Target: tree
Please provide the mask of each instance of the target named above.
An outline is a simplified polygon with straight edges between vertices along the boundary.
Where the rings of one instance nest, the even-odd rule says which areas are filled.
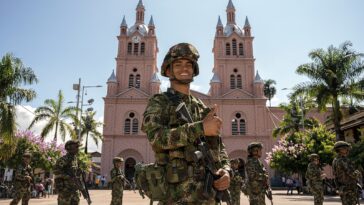
[[[54,128],[54,140],[57,141],[57,135],[59,131],[64,142],[67,131],[71,136],[71,138],[76,138],[76,134],[72,126],[68,124],[67,120],[74,119],[77,108],[72,106],[64,107],[64,99],[63,94],[60,89],[58,95],[58,100],[50,99],[46,99],[44,102],[45,106],[38,107],[35,111],[35,116],[30,125],[29,124],[29,129],[35,125],[38,122],[42,120],[47,120],[47,122],[41,133],[41,137],[43,141],[47,134],[49,134]]]
[[[267,97],[269,101],[269,105],[271,108],[271,100],[274,96],[276,93],[276,88],[273,86],[277,83],[275,82],[277,81],[270,79],[264,81],[264,93],[265,97]]]
[[[310,79],[310,81],[301,83],[295,86],[295,94],[303,93],[307,93],[310,95],[315,97],[319,110],[326,110],[326,105],[331,104],[332,108],[332,118],[336,135],[336,140],[344,140],[344,136],[341,130],[340,122],[342,117],[340,103],[340,97],[349,97],[358,100],[364,100],[364,95],[363,91],[364,85],[364,80],[363,76],[364,64],[361,60],[362,54],[351,49],[352,44],[349,42],[345,42],[338,48],[334,47],[333,45],[329,46],[327,50],[317,49],[309,53],[309,56],[313,62],[304,64],[299,66],[296,71],[299,75],[304,75]]]
[[[96,112],[88,111],[90,112],[87,112],[86,116],[82,116],[81,132],[81,136],[82,136],[86,135],[85,146],[85,152],[87,155],[88,149],[88,139],[89,135],[90,135],[97,146],[98,146],[99,140],[102,140],[102,134],[96,129],[101,126],[102,126],[102,122],[98,122],[94,119]]]
[[[273,137],[289,135],[304,129],[311,129],[319,125],[319,121],[311,117],[309,118],[306,117],[307,112],[312,109],[315,105],[312,103],[312,99],[308,97],[302,96],[296,97],[298,96],[290,96],[290,104],[280,104],[280,108],[284,110],[285,114],[283,118],[278,127],[273,130]]]
[[[13,146],[15,133],[16,132],[15,113],[16,105],[18,105],[24,101],[28,102],[36,97],[36,92],[31,89],[20,88],[21,85],[30,85],[38,82],[38,80],[32,69],[29,67],[25,67],[21,59],[14,57],[12,54],[8,53],[2,57],[0,64],[0,159],[7,159],[13,152],[15,147]]]
[[[320,156],[320,162],[322,167],[327,164],[331,164],[334,157],[333,149],[335,138],[335,134],[327,130],[322,124],[310,130],[292,133],[292,134],[279,140],[277,145],[273,146],[272,152],[267,153],[267,157],[266,160],[270,167],[276,169],[285,173],[298,173],[302,175],[306,172],[309,161],[309,154],[315,153]]]

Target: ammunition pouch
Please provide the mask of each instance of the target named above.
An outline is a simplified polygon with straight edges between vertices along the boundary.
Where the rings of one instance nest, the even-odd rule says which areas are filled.
[[[65,189],[64,182],[62,178],[56,178],[55,181],[55,189],[60,190],[61,190]]]
[[[167,173],[166,178],[169,183],[178,183],[186,180],[188,176],[188,172],[187,163],[185,159],[183,159],[175,158],[168,163],[166,167]]]
[[[153,163],[151,164],[140,164],[140,163],[135,166],[136,169],[135,174],[135,178],[136,186],[139,190],[139,193],[147,195],[151,200],[152,201],[163,201],[167,199],[167,183],[165,179],[165,167]]]

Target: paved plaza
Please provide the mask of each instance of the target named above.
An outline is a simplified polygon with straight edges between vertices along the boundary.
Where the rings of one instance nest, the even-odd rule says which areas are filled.
[[[285,195],[285,191],[273,191],[274,205],[308,205],[313,204],[313,196],[303,195]],[[90,194],[94,205],[106,205],[110,204],[111,198],[111,190],[90,190]],[[149,199],[142,199],[139,194],[132,191],[124,191],[124,200],[123,205],[149,205]],[[57,197],[58,196],[54,195],[49,198],[31,199],[29,205],[57,205]],[[342,205],[338,196],[325,196],[324,205]],[[242,193],[242,199],[240,205],[248,205],[248,199]],[[8,205],[11,200],[9,199],[3,200],[5,199],[0,199],[0,205]],[[80,205],[87,205],[87,202],[82,197]],[[266,204],[269,205],[270,203],[267,198]],[[157,205],[157,202],[153,203]],[[360,202],[364,202],[363,200]]]

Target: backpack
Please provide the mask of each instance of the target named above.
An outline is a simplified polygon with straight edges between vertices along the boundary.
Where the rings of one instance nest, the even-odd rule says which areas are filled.
[[[154,163],[149,164],[145,164],[137,163],[135,166],[135,179],[136,187],[139,191],[139,193],[144,199],[144,195],[151,199],[150,204],[152,204],[154,200],[155,201],[161,201],[166,200],[167,194],[167,183],[165,180],[165,168]]]

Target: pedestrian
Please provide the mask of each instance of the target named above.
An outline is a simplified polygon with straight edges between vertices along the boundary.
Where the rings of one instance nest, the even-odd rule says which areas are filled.
[[[15,193],[13,199],[10,203],[10,205],[17,205],[21,199],[22,201],[22,205],[28,205],[29,201],[31,197],[31,186],[34,182],[33,180],[34,178],[32,174],[32,169],[30,165],[31,159],[31,155],[29,152],[25,152],[22,156],[22,162],[17,168],[15,171],[14,186]]]
[[[106,180],[105,176],[102,176],[101,179],[101,188],[105,188],[104,187]]]
[[[221,177],[213,182],[213,186],[215,190],[224,191],[229,187],[231,170],[229,160],[220,136],[221,120],[217,115],[217,106],[210,108],[206,107],[202,101],[191,94],[190,85],[193,80],[199,73],[199,67],[197,61],[199,57],[198,51],[193,45],[186,43],[180,43],[171,47],[165,57],[161,69],[161,75],[170,79],[170,88],[164,93],[155,95],[150,99],[145,111],[142,129],[147,135],[149,141],[155,154],[156,163],[160,166],[165,167],[166,171],[165,179],[166,183],[158,185],[167,187],[166,200],[159,204],[198,204],[202,205],[215,203],[215,191],[213,191],[206,196],[202,196],[204,180],[208,170],[200,163],[195,163],[193,159],[198,148],[198,144],[202,142],[208,144],[214,161],[217,166],[217,171],[213,174]],[[176,112],[176,108],[184,103],[192,119],[192,123],[187,119],[180,116]]]
[[[262,153],[263,145],[259,142],[253,142],[248,145],[248,157],[246,165],[247,180],[248,186],[248,192],[250,205],[265,205],[265,193],[270,187],[268,180],[268,173],[265,168],[263,164],[260,160]]]
[[[333,167],[333,172],[335,176],[336,187],[338,188],[340,197],[343,205],[354,205],[359,201],[358,194],[358,189],[357,185],[358,179],[360,175],[360,171],[355,169],[353,162],[349,160],[347,156],[348,156],[351,146],[350,144],[344,141],[339,141],[334,144],[334,149],[337,154],[332,163]]]
[[[286,181],[287,191],[287,196],[289,193],[289,191],[292,196],[293,192],[293,184],[294,184],[292,179],[289,177],[288,177]]]
[[[320,165],[319,159],[319,155],[318,155],[314,153],[308,156],[311,162],[310,162],[307,169],[306,174],[307,184],[310,192],[313,194],[314,198],[314,205],[322,205],[324,200],[324,191],[323,180],[326,176],[322,171]]]
[[[286,185],[286,179],[283,175],[281,178],[281,179],[283,187],[287,186]]]
[[[99,188],[100,180],[100,175],[98,175],[97,177],[96,175],[95,184],[95,188],[98,189]]]
[[[79,165],[80,163],[77,157],[79,151],[78,147],[79,149],[80,144],[78,140],[70,140],[66,142],[65,147],[67,154],[56,161],[53,171],[55,175],[55,185],[58,192],[58,196],[57,200],[59,205],[78,205],[80,201],[78,188],[76,184],[75,178],[80,176],[80,169]]]
[[[124,186],[125,176],[122,170],[121,171],[123,160],[124,162],[123,158],[118,157],[114,157],[113,162],[114,166],[112,170],[110,171],[111,181],[110,181],[112,188],[112,200],[110,205],[122,205],[123,196],[123,192]]]
[[[232,178],[231,179],[229,190],[230,192],[232,205],[240,205],[240,197],[241,189],[243,181],[243,178],[241,177],[238,168],[239,170],[239,160],[237,159],[231,159],[230,162],[233,173],[234,173]]]

